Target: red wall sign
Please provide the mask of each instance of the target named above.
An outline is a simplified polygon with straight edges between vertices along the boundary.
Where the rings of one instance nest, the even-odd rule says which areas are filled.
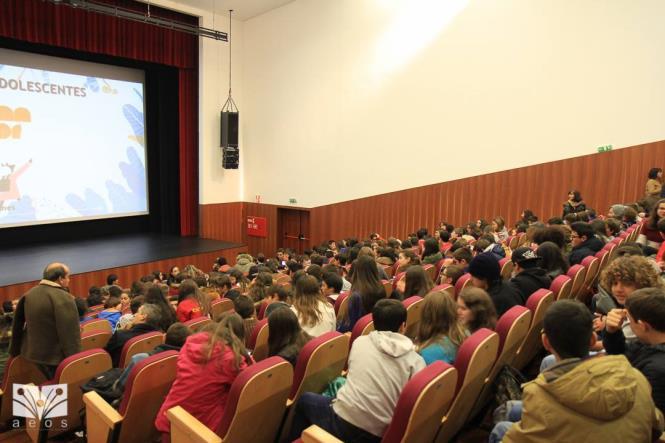
[[[247,235],[251,236],[260,237],[267,237],[267,220],[265,217],[247,216],[247,223],[246,221],[247,229]]]

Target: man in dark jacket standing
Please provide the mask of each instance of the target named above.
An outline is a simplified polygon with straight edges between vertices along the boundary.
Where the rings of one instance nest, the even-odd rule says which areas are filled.
[[[513,277],[509,282],[518,289],[522,297],[523,304],[525,304],[530,295],[536,291],[543,288],[548,289],[551,284],[551,279],[543,268],[539,267],[541,259],[535,252],[526,247],[516,248],[511,257],[514,266]]]
[[[27,360],[36,364],[48,379],[52,378],[59,363],[67,357],[81,351],[79,318],[77,308],[73,296],[67,292],[71,272],[67,266],[61,263],[50,263],[43,272],[43,278],[37,286],[31,289],[20,299],[16,309],[15,318],[12,330],[12,339],[10,347],[10,355],[15,356],[20,355]]]

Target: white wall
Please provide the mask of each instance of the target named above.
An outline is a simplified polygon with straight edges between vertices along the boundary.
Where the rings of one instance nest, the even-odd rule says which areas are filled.
[[[599,145],[611,144],[616,148],[665,139],[665,25],[665,0],[298,0],[243,23],[241,57],[234,54],[234,65],[242,59],[242,81],[235,75],[234,84],[241,89],[241,165],[246,173],[243,180],[236,180],[232,173],[218,169],[219,159],[213,140],[218,134],[218,89],[216,64],[226,61],[204,43],[202,76],[201,203],[243,199],[250,202],[260,194],[264,203],[287,204],[289,197],[297,198],[298,206],[310,207],[469,176],[593,153]]]
[[[200,37],[199,45],[199,203],[204,204],[243,201],[243,152],[241,148],[240,166],[239,170],[223,170],[222,165],[222,157],[220,145],[220,111],[228,96],[229,52],[229,43]],[[211,3],[204,4],[208,10],[187,6],[172,0],[152,0],[150,3],[199,17],[199,26],[229,33],[228,13],[219,3],[213,18]],[[232,44],[232,76],[233,98],[238,107],[242,108],[242,46],[243,22],[233,19],[231,32]],[[244,131],[240,130],[240,144]]]

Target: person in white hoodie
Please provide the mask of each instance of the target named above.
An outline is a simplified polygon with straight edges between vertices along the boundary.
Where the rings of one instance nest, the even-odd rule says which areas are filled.
[[[379,442],[391,421],[396,404],[403,388],[410,378],[426,366],[425,361],[415,350],[413,342],[407,337],[403,335],[407,313],[402,303],[396,300],[384,299],[376,303],[372,311],[375,330],[368,335],[357,338],[354,342],[349,357],[347,381],[339,391],[336,399],[309,392],[303,394],[296,405],[295,417],[292,428],[290,441],[298,439],[304,429],[313,424],[318,426],[347,443]]]

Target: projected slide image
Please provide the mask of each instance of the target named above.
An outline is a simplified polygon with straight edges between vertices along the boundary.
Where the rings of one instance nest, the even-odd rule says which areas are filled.
[[[74,74],[42,69],[5,64],[0,66],[0,227],[144,214],[148,212],[144,121],[143,83]]]

